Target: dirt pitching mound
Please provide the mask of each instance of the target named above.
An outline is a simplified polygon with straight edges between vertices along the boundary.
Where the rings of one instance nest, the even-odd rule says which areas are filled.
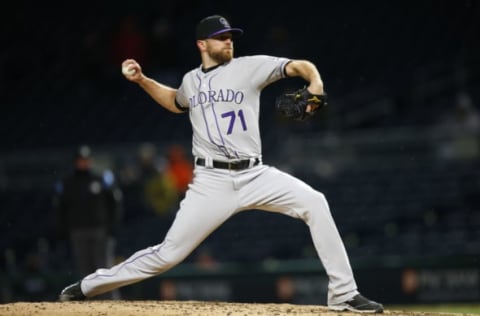
[[[320,316],[363,315],[358,313],[344,312],[331,312],[325,306],[281,304],[256,304],[194,301],[84,301],[82,302],[20,302],[4,304],[0,304],[0,316],[70,316],[77,315],[100,316],[194,316],[271,316],[293,315],[304,316]],[[446,314],[418,312],[387,311],[386,315],[428,316],[439,315],[456,315],[454,314]]]

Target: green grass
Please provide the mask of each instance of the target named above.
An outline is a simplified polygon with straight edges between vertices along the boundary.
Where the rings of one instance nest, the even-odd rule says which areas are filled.
[[[459,315],[464,314],[473,314],[480,315],[480,305],[476,304],[439,304],[425,305],[398,305],[384,306],[388,310],[414,311],[425,312],[452,313],[458,313]]]

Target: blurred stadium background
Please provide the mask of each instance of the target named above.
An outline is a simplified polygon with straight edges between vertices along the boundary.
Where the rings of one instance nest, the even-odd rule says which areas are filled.
[[[120,72],[120,61],[132,56],[141,62],[146,73],[160,81],[177,87],[184,72],[199,64],[193,32],[197,20],[214,12],[227,16],[233,25],[244,28],[246,35],[235,43],[236,55],[265,54],[311,59],[319,68],[330,98],[330,107],[308,123],[287,122],[273,114],[273,98],[284,89],[300,84],[293,80],[274,84],[264,91],[261,118],[265,161],[299,177],[326,194],[351,259],[360,288],[368,296],[388,304],[418,303],[473,302],[480,301],[480,132],[480,4],[475,1],[302,1],[282,4],[266,2],[260,9],[255,1],[171,1],[119,1],[65,3],[51,9],[39,3],[16,2],[2,21],[3,42],[0,57],[0,256],[0,302],[24,300],[55,300],[59,290],[67,283],[76,279],[67,243],[56,235],[52,210],[53,183],[69,170],[71,155],[79,144],[89,144],[93,149],[96,169],[113,171],[124,194],[125,218],[118,239],[117,254],[119,258],[161,241],[172,220],[174,209],[166,207],[161,214],[147,209],[128,175],[146,144],[155,149],[154,163],[162,171],[169,148],[176,144],[184,147],[189,155],[191,131],[187,117],[170,114],[155,105],[140,89],[123,79]],[[326,277],[314,253],[306,226],[289,218],[255,211],[236,215],[210,237],[184,263],[163,276],[121,290],[125,299],[192,299],[321,304],[325,301]]]

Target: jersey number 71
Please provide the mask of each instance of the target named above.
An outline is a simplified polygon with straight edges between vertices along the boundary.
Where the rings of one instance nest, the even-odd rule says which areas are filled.
[[[226,118],[230,117],[230,120],[227,132],[227,135],[231,134],[236,120],[237,114],[240,119],[243,131],[245,131],[248,129],[247,128],[244,116],[243,111],[241,108],[239,111],[238,109],[238,114],[235,113],[235,111],[229,111],[222,114],[221,115],[222,118]]]

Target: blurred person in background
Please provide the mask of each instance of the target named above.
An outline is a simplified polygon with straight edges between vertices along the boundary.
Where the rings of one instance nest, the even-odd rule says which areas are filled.
[[[106,171],[102,174],[95,172],[92,167],[91,148],[83,144],[75,153],[73,163],[74,167],[73,171],[55,184],[53,204],[56,215],[58,229],[61,237],[69,240],[70,252],[74,260],[76,269],[75,275],[83,275],[98,266],[114,266],[116,236],[122,220],[123,210],[121,190],[116,186],[114,176],[110,171]],[[119,298],[119,292],[115,291],[103,298]]]
[[[456,96],[453,105],[450,110],[440,122],[438,129],[442,137],[444,137],[440,143],[439,154],[440,158],[447,160],[462,160],[464,161],[476,159],[480,154],[480,144],[478,139],[480,130],[480,115],[478,110],[475,106],[471,97],[467,92],[461,91]]]
[[[132,14],[122,17],[114,34],[111,44],[111,60],[115,66],[129,56],[135,56],[144,63],[148,63],[148,41],[144,30],[137,16]]]
[[[191,158],[187,156],[186,151],[184,147],[178,144],[175,144],[170,146],[167,153],[167,157],[168,163],[167,162],[166,172],[171,178],[175,187],[178,196],[178,200],[182,200],[187,190],[189,185],[193,178],[193,166]]]
[[[177,201],[177,195],[173,178],[166,172],[167,162],[165,155],[160,155],[155,144],[148,142],[144,142],[139,145],[135,162],[126,165],[122,171],[122,182],[125,193],[131,202],[128,209],[133,211],[126,215],[130,219],[139,220],[155,216],[165,216],[172,213],[174,205]]]

